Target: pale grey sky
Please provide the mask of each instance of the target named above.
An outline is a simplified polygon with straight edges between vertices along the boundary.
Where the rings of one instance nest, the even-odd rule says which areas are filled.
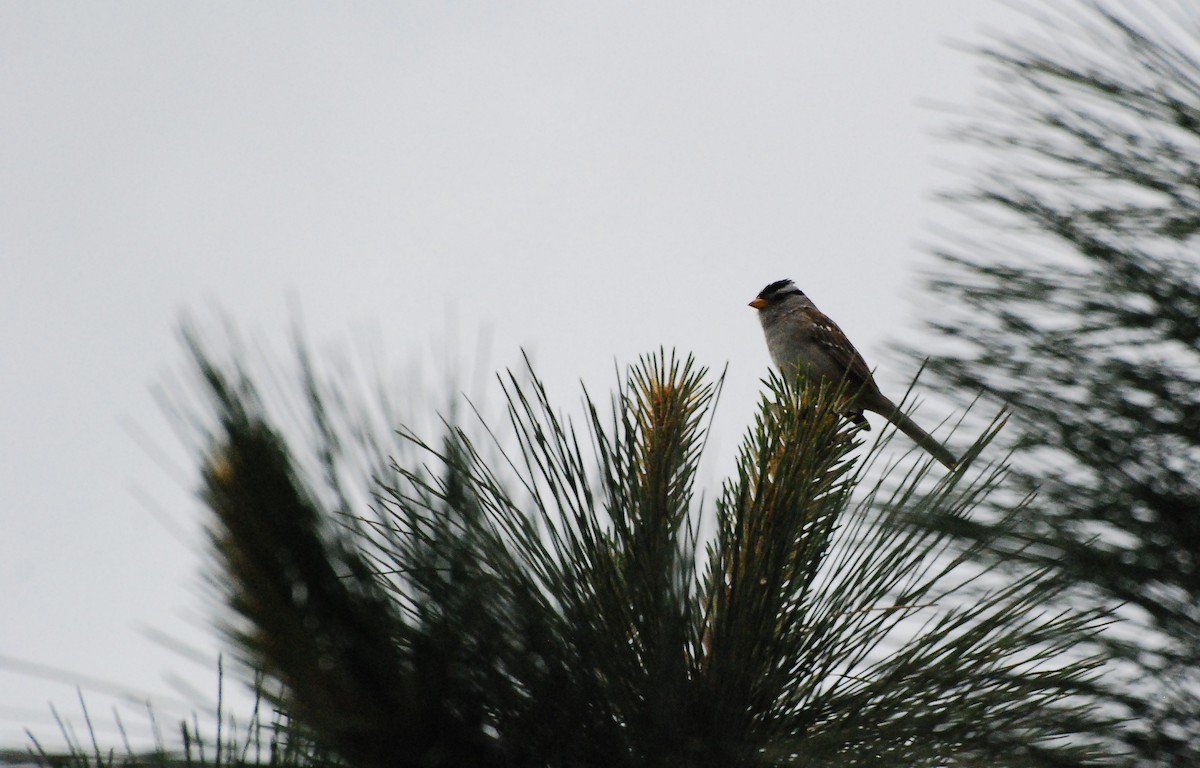
[[[979,85],[976,61],[946,43],[1027,24],[996,0],[850,3],[584,2],[206,3],[0,3],[0,532],[0,746],[23,746],[25,726],[54,743],[48,701],[79,721],[72,686],[24,671],[13,659],[114,681],[156,697],[169,734],[187,699],[169,680],[177,677],[212,697],[215,672],[182,658],[146,633],[147,626],[217,655],[198,584],[203,543],[189,478],[175,478],[135,436],[143,432],[185,470],[188,460],[149,391],[181,369],[176,330],[181,313],[219,306],[248,336],[284,339],[294,301],[317,347],[338,345],[374,327],[395,363],[446,336],[447,316],[469,337],[486,329],[495,366],[514,365],[525,346],[565,407],[577,403],[579,378],[602,392],[612,380],[613,365],[666,344],[730,372],[718,422],[718,443],[729,451],[739,438],[769,360],[749,300],[770,280],[793,277],[875,363],[881,342],[916,328],[911,297],[928,225],[944,215],[930,195],[952,179],[936,169],[946,153],[933,134],[947,119],[922,102],[964,103]],[[101,736],[117,744],[104,694],[86,690]],[[145,734],[145,717],[125,706],[129,729]],[[898,394],[904,378],[880,371],[883,388]]]

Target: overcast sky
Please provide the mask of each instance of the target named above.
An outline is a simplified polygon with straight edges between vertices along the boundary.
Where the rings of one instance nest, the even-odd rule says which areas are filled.
[[[938,167],[948,153],[935,134],[948,123],[928,102],[964,103],[980,86],[976,60],[947,44],[1027,24],[994,0],[847,3],[396,2],[392,3],[110,3],[6,2],[0,5],[0,727],[0,746],[24,746],[26,725],[49,743],[56,741],[48,701],[79,723],[74,687],[40,667],[107,680],[154,698],[170,735],[177,717],[214,694],[217,644],[200,586],[203,544],[188,457],[150,392],[183,370],[176,328],[184,311],[206,318],[217,306],[248,336],[281,347],[296,305],[318,350],[370,337],[393,363],[435,359],[447,337],[487,338],[492,367],[512,366],[527,347],[564,407],[577,404],[580,378],[603,392],[620,364],[663,345],[693,352],[708,366],[731,366],[717,431],[719,451],[733,450],[769,362],[750,300],[768,281],[793,277],[875,364],[886,341],[915,333],[922,242],[944,214],[931,195],[955,180]],[[81,677],[101,737],[117,743],[103,687]],[[174,637],[208,654],[205,665],[184,658],[156,635]],[[131,732],[146,733],[143,712],[122,706]],[[902,392],[901,374],[879,371],[884,392]]]

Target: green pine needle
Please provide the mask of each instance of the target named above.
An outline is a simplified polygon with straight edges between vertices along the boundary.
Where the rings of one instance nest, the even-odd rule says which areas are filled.
[[[214,512],[213,541],[228,603],[240,618],[230,631],[247,661],[285,684],[279,705],[334,754],[355,765],[856,765],[1049,765],[1082,758],[1087,741],[1069,738],[1090,715],[1081,690],[1093,662],[1070,655],[1077,640],[1095,630],[1097,616],[1042,611],[1057,585],[1035,574],[980,597],[961,591],[971,580],[940,537],[910,520],[934,514],[960,516],[1004,481],[999,469],[932,480],[927,463],[888,492],[856,463],[856,428],[838,414],[841,392],[799,388],[772,376],[730,478],[710,510],[698,500],[697,471],[719,385],[691,359],[660,351],[631,366],[606,411],[585,394],[582,429],[557,409],[530,365],[501,377],[512,439],[489,427],[482,442],[452,423],[437,443],[406,433],[389,471],[361,476],[375,503],[356,512],[338,478],[348,477],[343,435],[324,403],[335,397],[303,363],[318,443],[306,449],[326,471],[302,478],[295,455],[244,376],[221,372],[194,346],[218,419],[205,457],[205,500]],[[699,522],[706,514],[717,524],[710,533]]]

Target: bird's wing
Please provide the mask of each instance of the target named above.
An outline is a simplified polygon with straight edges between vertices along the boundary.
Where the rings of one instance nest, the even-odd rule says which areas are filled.
[[[813,329],[813,337],[834,364],[846,373],[848,388],[852,393],[873,386],[873,378],[871,372],[863,358],[836,323],[813,306],[806,309]]]

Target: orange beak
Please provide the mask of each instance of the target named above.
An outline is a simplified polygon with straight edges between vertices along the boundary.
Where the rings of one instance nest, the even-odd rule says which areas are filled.
[[[749,306],[755,308],[756,310],[760,310],[766,306],[767,302],[761,297],[756,297],[753,301],[749,303]]]

